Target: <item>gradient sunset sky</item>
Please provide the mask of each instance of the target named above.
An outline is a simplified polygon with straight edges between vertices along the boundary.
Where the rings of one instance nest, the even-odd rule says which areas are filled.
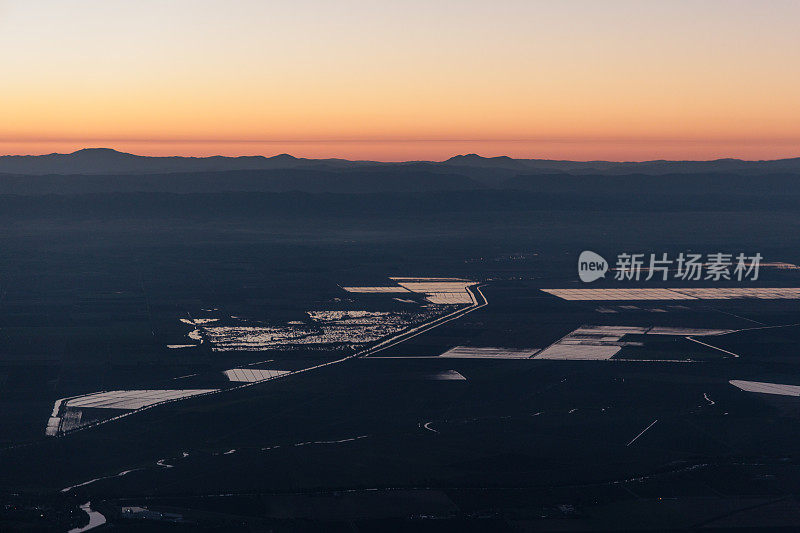
[[[459,153],[537,158],[622,160],[742,158],[759,159],[800,156],[800,1],[648,1],[504,0],[486,1],[213,1],[0,1],[0,154],[38,154],[100,146],[149,155],[277,154],[388,160],[443,159]]]

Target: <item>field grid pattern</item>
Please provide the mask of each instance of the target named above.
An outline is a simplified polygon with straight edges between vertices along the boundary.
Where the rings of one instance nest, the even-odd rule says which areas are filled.
[[[696,300],[719,299],[743,299],[747,298],[762,299],[800,299],[800,288],[749,288],[629,288],[625,289],[611,288],[581,289],[541,289],[542,291],[558,297],[564,300],[577,301],[624,301],[647,300]]]
[[[229,380],[233,382],[256,382],[280,376],[289,373],[289,371],[265,369],[236,368],[227,370],[224,373]]]
[[[184,390],[119,390],[95,393],[68,400],[65,406],[71,408],[102,408],[132,410],[163,402],[212,392],[216,389],[186,389]]]

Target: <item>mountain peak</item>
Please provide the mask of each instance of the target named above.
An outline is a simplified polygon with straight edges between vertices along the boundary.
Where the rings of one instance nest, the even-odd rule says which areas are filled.
[[[78,150],[69,154],[64,154],[62,158],[78,161],[114,164],[118,164],[123,161],[135,160],[142,159],[147,160],[148,156],[139,156],[109,148],[99,147],[94,148],[86,148]]]
[[[452,164],[476,167],[486,167],[495,166],[505,168],[517,168],[525,165],[524,160],[516,160],[508,156],[485,157],[474,153],[463,155],[457,155],[450,158],[443,162],[445,164]]]
[[[111,154],[132,155],[124,152],[123,152],[110,148],[98,147],[93,148],[83,148],[69,154],[70,155],[89,155],[93,154],[102,155],[100,154],[106,155]]]
[[[450,158],[446,161],[514,161],[514,159],[508,156],[503,155],[503,156],[486,157],[473,153],[462,155],[457,155]]]

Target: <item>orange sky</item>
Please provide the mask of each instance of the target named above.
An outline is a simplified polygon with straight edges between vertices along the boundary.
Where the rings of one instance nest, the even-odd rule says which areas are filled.
[[[386,2],[301,0],[290,3],[194,1],[85,2],[0,2],[0,154],[65,152],[88,146],[104,146],[142,154],[221,155],[291,153],[298,156],[379,159],[442,159],[457,153],[549,158],[633,160],[649,159],[772,158],[800,156],[800,31],[800,2],[690,1],[651,2],[605,1]]]

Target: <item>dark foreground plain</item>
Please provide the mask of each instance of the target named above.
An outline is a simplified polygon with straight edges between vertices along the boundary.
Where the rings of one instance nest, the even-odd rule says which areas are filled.
[[[800,526],[800,398],[745,393],[728,383],[736,379],[800,385],[798,300],[735,300],[679,302],[566,302],[538,288],[577,288],[576,256],[586,248],[610,257],[622,252],[760,252],[768,262],[800,263],[800,189],[793,174],[770,178],[739,173],[728,176],[735,188],[692,186],[691,179],[659,176],[632,191],[629,176],[588,183],[565,176],[544,178],[542,187],[473,185],[452,190],[412,190],[357,193],[238,191],[35,191],[0,197],[0,524],[6,529],[68,530],[89,520],[76,506],[88,502],[109,521],[104,527],[127,531],[237,530],[460,531],[721,530],[769,527],[791,531]],[[219,317],[245,317],[260,324],[303,321],[309,309],[349,308],[391,312],[422,309],[425,301],[398,302],[390,296],[349,294],[339,286],[386,285],[388,276],[459,277],[480,281],[487,306],[378,353],[233,391],[162,406],[54,439],[43,435],[55,399],[104,390],[174,388],[179,387],[217,388],[223,370],[266,360],[287,371],[305,368],[353,354],[355,347],[219,352],[205,344],[185,351],[165,348],[183,342],[188,329],[178,320],[213,308]],[[443,359],[436,356],[456,345],[544,348],[583,324],[746,330],[716,338],[713,344],[738,357],[677,337],[643,340],[643,346],[627,346],[610,361]],[[800,271],[765,268],[755,286],[800,287]],[[121,513],[123,507],[144,507],[181,521],[134,519]],[[421,377],[452,370],[467,379],[434,381]]]

